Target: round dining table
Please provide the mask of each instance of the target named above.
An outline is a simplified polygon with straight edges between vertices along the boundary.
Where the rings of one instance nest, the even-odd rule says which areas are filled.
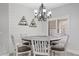
[[[26,36],[22,37],[22,40],[27,40],[38,39],[36,40],[41,39],[45,40],[43,39],[49,39],[51,41],[57,41],[62,39],[64,37],[62,36]]]

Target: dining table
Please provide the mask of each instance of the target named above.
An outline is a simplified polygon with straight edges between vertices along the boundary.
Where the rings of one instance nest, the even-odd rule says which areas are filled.
[[[38,39],[36,40],[40,39],[44,39],[42,40],[47,39],[49,39],[51,41],[58,41],[62,39],[65,35],[61,36],[26,36],[22,37],[22,40],[27,40]]]

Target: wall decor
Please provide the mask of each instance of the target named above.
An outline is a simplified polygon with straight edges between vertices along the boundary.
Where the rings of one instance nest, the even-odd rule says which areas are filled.
[[[19,25],[21,25],[28,26],[27,22],[25,18],[25,16],[23,16],[19,23]]]

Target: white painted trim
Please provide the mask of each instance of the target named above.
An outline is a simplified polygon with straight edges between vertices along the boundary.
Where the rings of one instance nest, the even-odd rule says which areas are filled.
[[[0,56],[9,56],[9,52],[8,52],[4,51],[6,52],[0,53]]]
[[[70,16],[68,15],[66,16],[61,16],[49,19],[48,21],[60,19],[69,19]]]
[[[9,54],[7,53],[0,55],[1,56],[9,56]]]

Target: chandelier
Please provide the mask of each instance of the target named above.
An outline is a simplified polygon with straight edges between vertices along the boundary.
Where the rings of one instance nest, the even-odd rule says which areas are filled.
[[[51,11],[50,10],[48,11],[44,5],[43,3],[42,3],[38,10],[34,10],[34,15],[38,20],[39,21],[45,21],[50,18],[51,18]]]

